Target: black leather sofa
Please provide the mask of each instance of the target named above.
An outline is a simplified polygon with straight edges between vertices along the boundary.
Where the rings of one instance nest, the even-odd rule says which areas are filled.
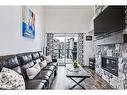
[[[9,68],[17,72],[22,75],[25,81],[26,89],[50,89],[53,81],[57,74],[57,67],[58,69],[57,65],[58,67],[57,61],[56,59],[52,59],[53,62],[49,63],[48,64],[48,65],[39,72],[34,79],[30,80],[27,75],[26,73],[26,69],[31,67],[35,64],[40,64],[38,63],[44,60],[43,55],[44,54],[40,51],[38,51],[36,52],[22,53],[14,55],[12,55],[0,56],[0,72],[3,66],[4,67]]]

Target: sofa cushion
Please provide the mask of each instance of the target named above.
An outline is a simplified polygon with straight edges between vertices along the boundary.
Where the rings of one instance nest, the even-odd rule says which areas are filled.
[[[53,71],[57,68],[54,66],[47,66],[43,69],[45,70],[49,70]]]
[[[38,63],[42,62],[40,59],[40,58],[33,61],[36,63]]]
[[[41,72],[39,72],[43,75],[46,75],[50,77],[51,76],[53,72],[49,70],[41,70]]]
[[[49,85],[48,87],[49,84],[47,80],[42,80],[42,83],[44,83],[46,89],[48,89]]]
[[[39,63],[41,69],[42,69],[47,66],[47,61],[45,60]]]
[[[0,66],[3,67],[10,68],[11,69],[16,67],[19,66],[19,63],[17,59],[17,56],[13,55],[6,55],[8,56],[4,56],[0,57]],[[1,67],[1,69],[2,69],[2,68]]]
[[[27,53],[25,54],[18,54],[17,57],[19,61],[20,66],[21,65],[24,65],[29,62],[32,61],[32,57],[31,53]]]
[[[38,52],[40,57],[43,57],[43,53],[44,52],[40,51]]]
[[[22,77],[23,76],[14,71],[8,68],[3,67],[0,73],[0,88],[9,89],[21,90],[25,89],[25,85],[24,78]]]
[[[13,70],[20,74],[21,74],[21,71],[18,60],[16,55],[8,55],[4,56],[1,56],[0,59],[0,72],[2,68],[5,67]]]
[[[43,58],[45,57],[43,57],[38,58],[42,61],[46,60]]]
[[[34,66],[27,69],[26,68],[26,72],[27,74],[29,79],[33,79],[41,70],[40,66],[37,62]]]
[[[53,63],[58,61],[57,60],[57,59],[52,59]]]
[[[39,80],[37,79],[42,80],[42,79],[45,80],[49,80],[50,76],[51,78],[52,72],[53,71],[45,70],[41,70],[34,78],[35,80]]]
[[[53,62],[55,63],[51,62],[46,65],[51,66],[56,66],[57,68],[58,64],[59,63]]]
[[[39,58],[42,62],[44,60],[43,53],[42,51],[37,52],[39,53]]]
[[[22,75],[21,68],[22,67],[18,66],[12,69],[13,70]]]
[[[38,52],[34,52],[33,54],[32,52],[32,56],[33,60],[35,60],[39,58],[40,57]]]
[[[25,82],[26,88],[27,89],[44,89],[45,88],[45,84],[46,83],[42,82],[42,80],[29,80]]]
[[[47,79],[49,86],[50,87],[53,80],[54,75],[52,71],[48,70],[43,70],[40,72],[40,76],[37,76],[36,79],[42,79],[46,78],[44,79],[49,78]]]
[[[36,76],[35,76],[33,80],[46,80],[49,84],[50,77],[46,75],[42,75],[41,72]]]

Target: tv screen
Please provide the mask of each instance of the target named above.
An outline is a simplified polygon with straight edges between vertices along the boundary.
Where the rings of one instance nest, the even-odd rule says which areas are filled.
[[[108,34],[113,32],[117,32],[125,28],[125,6],[108,6],[105,10],[98,15],[94,20],[94,35],[96,36],[104,34]]]

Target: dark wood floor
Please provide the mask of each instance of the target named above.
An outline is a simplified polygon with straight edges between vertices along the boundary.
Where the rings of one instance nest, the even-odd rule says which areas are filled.
[[[101,89],[99,90],[104,89],[112,89],[110,85],[104,80],[100,77],[92,70],[87,67],[84,67],[84,69],[92,76],[81,83],[83,84],[80,85],[84,86],[87,90],[89,90],[92,89],[90,90]],[[58,69],[58,74],[52,85],[51,89],[57,90],[61,89],[59,90],[68,90],[73,84],[74,86],[74,82],[66,77],[66,73],[65,68],[64,66],[59,66]],[[78,86],[75,88],[73,89],[76,90],[76,89],[79,90],[83,90]]]

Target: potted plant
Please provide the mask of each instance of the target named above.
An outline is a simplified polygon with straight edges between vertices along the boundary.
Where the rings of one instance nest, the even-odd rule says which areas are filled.
[[[74,68],[79,68],[79,61],[78,60],[74,60],[73,63]]]

